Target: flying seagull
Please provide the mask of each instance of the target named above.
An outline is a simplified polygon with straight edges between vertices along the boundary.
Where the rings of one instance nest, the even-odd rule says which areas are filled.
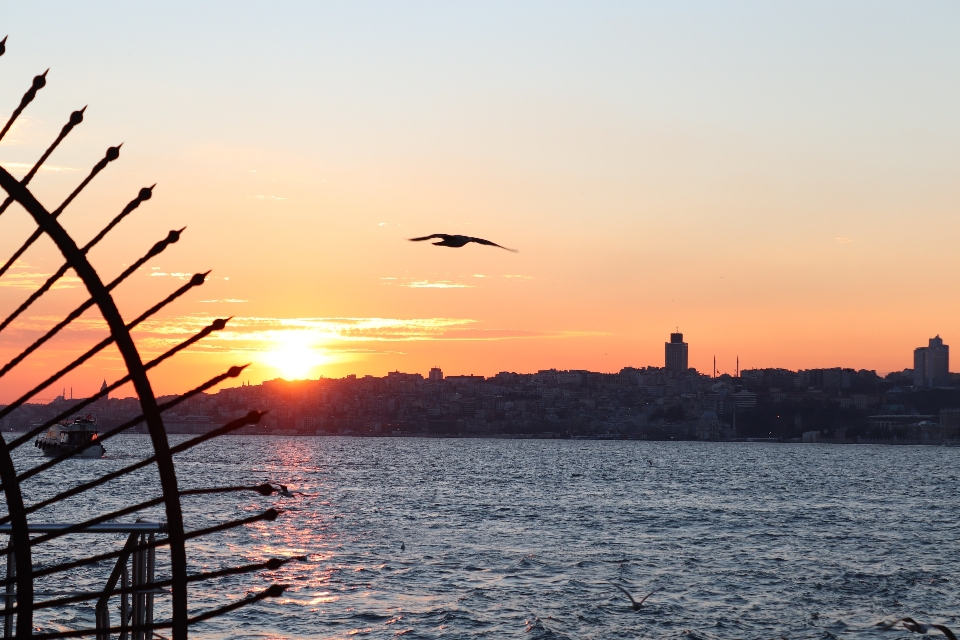
[[[912,632],[927,635],[933,629],[939,630],[945,636],[950,640],[958,640],[953,632],[946,626],[937,624],[926,624],[920,623],[910,617],[906,617],[894,621],[890,623],[881,623],[878,625],[888,629],[893,627],[898,623],[902,623],[904,628]]]
[[[290,498],[294,497],[297,492],[293,492],[289,491],[286,485],[280,484],[277,492],[281,496]]]
[[[437,234],[433,234],[428,236],[409,239],[411,241],[422,241],[441,238],[441,241],[432,243],[435,246],[441,246],[455,248],[460,248],[471,242],[503,249],[513,252],[517,252],[517,250],[507,248],[490,241],[480,238],[461,235]]]
[[[660,588],[654,590],[649,593],[645,596],[638,602],[634,600],[630,593],[620,586],[614,583],[610,583],[614,586],[627,596],[631,602],[631,608],[634,612],[639,611],[646,599],[650,597],[654,593],[660,590]]]

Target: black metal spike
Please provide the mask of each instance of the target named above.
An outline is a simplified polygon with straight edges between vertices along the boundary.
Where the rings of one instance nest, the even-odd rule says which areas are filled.
[[[102,340],[89,350],[22,396],[15,402],[0,410],[0,418],[4,417],[27,401],[32,397],[45,389],[68,373],[81,365],[114,341],[114,335]],[[134,328],[161,309],[181,296],[196,285],[192,281],[179,288],[171,294],[126,325],[127,330]],[[17,445],[10,444],[9,449]],[[77,411],[75,406],[72,411]]]
[[[159,629],[166,629],[172,626],[172,622],[158,622],[151,624],[113,627],[101,630],[93,629],[76,630],[47,633],[33,633],[29,637],[35,640],[54,640],[62,638],[73,638],[85,636],[91,636],[99,633],[110,634],[127,632],[133,634],[152,632]],[[280,597],[289,586],[285,584],[275,584],[257,594],[217,608],[190,618],[187,622],[192,625],[202,622],[271,597]]]
[[[108,591],[100,591],[80,593],[52,600],[38,602],[33,605],[34,609],[46,609],[100,598],[132,593],[138,590],[146,590],[167,587],[173,582],[169,579],[137,585],[112,589]],[[274,571],[291,562],[306,560],[306,556],[294,556],[286,558],[272,558],[264,562],[253,563],[214,571],[188,575],[186,580],[191,583],[244,574],[262,570]],[[0,617],[17,611],[16,604],[10,609],[0,609]]]
[[[33,635],[34,578],[81,567],[106,559],[119,557],[124,566],[132,553],[143,553],[161,547],[169,548],[169,581],[149,581],[150,585],[171,584],[170,621],[143,625],[144,617],[128,633],[171,627],[174,640],[187,640],[188,626],[267,597],[280,596],[287,585],[275,585],[251,598],[189,617],[187,583],[199,579],[209,579],[209,575],[188,575],[185,541],[252,523],[276,519],[278,512],[272,509],[256,516],[185,533],[180,501],[184,496],[235,490],[251,490],[265,496],[276,491],[270,484],[236,487],[216,487],[183,491],[178,489],[173,456],[205,441],[259,421],[264,413],[252,412],[217,429],[170,447],[160,414],[242,372],[243,367],[235,367],[186,393],[158,406],[146,372],[213,331],[224,329],[228,320],[218,319],[194,336],[144,365],[129,331],[190,288],[203,284],[209,272],[195,274],[175,293],[131,322],[124,321],[111,292],[149,259],[179,240],[184,228],[170,232],[131,267],[105,285],[85,254],[139,205],[152,197],[153,186],[141,189],[134,200],[85,246],[78,246],[56,219],[106,165],[119,157],[121,145],[109,148],[87,177],[55,211],[47,211],[26,186],[73,127],[83,122],[86,107],[72,113],[60,134],[26,176],[18,181],[0,166],[0,185],[10,197],[0,204],[0,215],[16,200],[31,216],[39,227],[0,270],[2,278],[42,234],[48,235],[66,259],[64,265],[0,324],[0,332],[73,268],[90,293],[90,300],[68,316],[42,339],[17,356],[21,361],[96,303],[111,332],[109,336],[45,382],[35,393],[87,361],[112,341],[117,345],[128,374],[110,386],[133,383],[143,414],[102,434],[103,441],[146,421],[154,454],[128,468],[69,489],[41,504],[25,505],[19,483],[71,457],[72,453],[62,454],[19,475],[10,455],[11,449],[29,441],[30,435],[5,444],[0,438],[0,487],[6,496],[7,514],[0,522],[13,522],[8,530],[18,570],[16,576],[7,576],[0,585],[16,585],[15,607],[1,611],[8,621],[15,615],[18,635]],[[151,534],[149,544],[138,543],[139,535],[131,535],[121,552],[65,562],[36,572],[31,548],[59,536],[42,535],[30,540],[27,514],[148,465],[155,465],[164,496],[144,503],[128,506],[108,514],[93,515],[88,521],[70,526],[68,533],[163,503],[167,517],[166,538],[157,542]],[[133,593],[144,587],[141,575],[138,585],[115,590],[121,569],[119,562],[105,588],[98,593],[98,626],[109,626],[109,616],[99,615],[111,595]],[[19,116],[47,83],[46,72],[36,77],[0,133],[0,139],[11,130]],[[215,575],[234,575],[258,568],[277,569],[284,562],[276,558],[265,563],[222,569]],[[111,628],[42,634],[48,638],[111,634]],[[0,413],[14,411],[30,398],[33,393],[2,409]],[[83,401],[58,417],[65,417],[86,407]],[[0,370],[1,377],[18,363],[12,361]],[[5,52],[6,37],[0,43],[0,56]]]
[[[110,473],[56,495],[47,500],[34,506],[39,509],[71,496],[84,492],[154,463],[156,459],[155,455],[118,470]],[[208,440],[231,432],[250,424],[256,424],[266,412],[251,411],[247,415],[208,433],[187,441],[171,448],[171,455],[183,452]],[[44,463],[42,471],[67,458],[65,457]],[[20,479],[24,480],[37,474],[35,468],[23,473]],[[110,433],[110,437],[119,433],[120,426]],[[262,485],[255,489],[263,495],[270,495],[263,493]],[[7,521],[0,518],[0,523]],[[271,487],[271,491],[276,491]]]
[[[53,540],[62,536],[84,531],[92,526],[114,520],[162,504],[165,498],[161,496],[156,498],[133,505],[77,523],[58,531],[48,533],[32,538],[31,543],[34,546]],[[180,497],[187,496],[252,491],[263,494],[260,486],[241,486],[218,487],[184,490],[179,492]],[[4,554],[9,551],[9,547],[1,547],[0,554]],[[33,512],[40,509],[32,507],[27,512]]]
[[[110,147],[102,160],[93,166],[89,174],[72,193],[68,196],[66,200],[50,214],[55,218],[59,216],[90,182],[95,176],[106,168],[107,164],[120,157],[120,148],[124,145],[121,143],[115,147]],[[30,236],[0,269],[0,278],[27,250],[44,232],[38,227]],[[6,201],[1,208],[6,208]],[[13,200],[9,196],[6,200]],[[4,330],[0,326],[0,331]]]
[[[184,540],[194,539],[228,530],[249,524],[266,521],[274,521],[282,512],[272,507],[258,514],[197,530],[185,532]],[[93,555],[83,558],[45,567],[36,568],[33,573],[36,578],[116,558],[123,554],[122,550]],[[135,546],[132,550],[139,551],[165,546],[169,543],[169,539],[159,539],[151,543],[142,543]],[[0,579],[0,587],[16,581],[15,577]]]
[[[67,326],[95,304],[94,298],[90,298],[81,305],[60,322],[0,369],[0,379],[19,363]],[[106,286],[107,292],[112,290],[148,260],[161,252],[171,243],[168,238],[155,245],[148,254],[131,265]],[[197,275],[189,282],[189,286],[196,286]],[[198,282],[202,285],[202,277]]]
[[[38,426],[28,431],[8,444],[9,449],[17,448],[60,421],[77,414],[87,407],[130,381],[130,376],[126,375],[109,386]],[[144,365],[145,370],[149,370],[178,353],[206,337],[212,332],[222,330],[229,319],[218,319],[190,338],[172,348]],[[34,388],[16,401],[0,410],[0,419],[21,406],[42,389]]]
[[[226,372],[215,377],[188,392],[158,406],[159,411],[164,412],[197,395],[219,384],[229,378],[236,378],[248,365],[238,367],[232,367]],[[22,481],[43,471],[66,459],[73,457],[74,452],[67,452],[51,459],[45,463],[32,468],[17,476],[18,481]],[[143,422],[145,418],[142,414],[100,435],[99,440],[103,442]],[[6,522],[9,516],[0,519],[0,523]],[[232,424],[245,419],[241,418]],[[156,457],[152,460],[156,462]],[[4,485],[0,485],[1,490]]]
[[[0,324],[0,332],[4,329],[18,316],[49,290],[72,266],[68,262],[61,266],[56,273],[49,277],[46,282]],[[98,235],[84,246],[82,250],[86,253],[94,246],[115,226],[125,217],[138,207],[141,201],[138,197],[129,203],[120,214],[113,219]],[[39,228],[18,251],[0,270],[1,277],[32,243],[43,234]],[[63,209],[96,174],[102,168],[98,162],[99,170],[96,166],[88,177],[54,214],[58,215]],[[101,161],[104,167],[109,160]]]
[[[147,200],[151,197],[153,187],[141,189],[137,197],[133,200],[102,230],[81,249],[86,252],[95,245],[121,221],[128,215],[134,211],[143,202]]]
[[[47,69],[44,73],[35,77],[32,82],[31,87],[23,96],[20,103],[11,115],[0,132],[0,141],[12,126],[15,121],[25,108],[36,96],[37,91],[43,88],[46,83],[46,76],[50,69]]]
[[[28,184],[39,170],[43,164],[74,127],[82,122],[83,118],[83,113],[87,106],[78,111],[74,111],[69,118],[68,123],[64,125],[59,135],[21,181],[22,186]],[[14,200],[12,195],[9,195],[0,206],[0,215],[4,212]]]

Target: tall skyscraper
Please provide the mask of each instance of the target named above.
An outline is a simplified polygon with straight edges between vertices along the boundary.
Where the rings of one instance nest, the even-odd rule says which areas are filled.
[[[428,379],[431,381],[439,382],[443,380],[443,375],[442,370],[438,367],[434,367],[429,370]]]
[[[665,367],[669,373],[677,375],[684,373],[688,368],[688,344],[684,342],[682,333],[677,332],[670,334],[670,342],[665,343]]]
[[[942,339],[938,336],[929,339],[929,346],[915,349],[914,354],[914,386],[919,387],[931,388],[941,386],[947,386],[949,382],[949,347],[943,343]]]

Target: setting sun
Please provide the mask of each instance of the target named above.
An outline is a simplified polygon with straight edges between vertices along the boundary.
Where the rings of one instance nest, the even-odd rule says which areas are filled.
[[[330,358],[315,347],[316,336],[312,332],[292,331],[280,332],[274,343],[274,347],[268,351],[264,352],[262,359],[263,363],[277,370],[283,378],[290,380],[306,378],[316,367],[329,362]]]

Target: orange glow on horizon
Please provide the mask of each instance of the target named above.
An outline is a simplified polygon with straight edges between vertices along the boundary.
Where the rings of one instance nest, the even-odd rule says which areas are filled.
[[[938,333],[948,345],[960,345],[960,270],[955,249],[960,233],[960,133],[955,116],[960,94],[953,63],[960,55],[960,10],[946,4],[884,10],[865,20],[860,6],[795,5],[766,9],[671,4],[575,5],[551,12],[456,4],[430,8],[384,4],[375,15],[358,5],[297,4],[236,10],[215,4],[158,13],[135,4],[108,15],[65,5],[54,16],[27,2],[7,6],[0,121],[17,105],[33,76],[50,66],[47,84],[0,143],[0,165],[22,179],[55,138],[72,110],[89,103],[83,122],[57,148],[29,185],[39,201],[52,210],[72,192],[109,146],[124,141],[121,153],[58,218],[80,245],[97,235],[142,187],[157,183],[152,195],[88,254],[103,280],[108,282],[172,230],[187,227],[180,239],[114,290],[127,322],[208,268],[207,281],[134,330],[144,361],[159,356],[219,318],[234,318],[221,330],[149,373],[157,395],[185,392],[234,365],[251,364],[234,384],[270,379],[420,372],[438,364],[447,374],[527,373],[550,368],[615,372],[626,366],[663,366],[663,344],[677,325],[690,345],[689,364],[702,372],[751,368],[861,367],[884,373],[911,367],[913,350]],[[103,322],[91,311],[0,380],[0,403],[11,401],[104,337]],[[0,367],[87,298],[83,285],[71,272],[0,335]],[[15,308],[63,262],[52,242],[43,237],[0,280],[0,319]],[[112,346],[39,395],[88,395],[126,373]],[[24,209],[13,205],[0,218],[0,265],[36,228]],[[406,240],[435,233],[477,235],[520,252],[476,245],[450,249]]]

